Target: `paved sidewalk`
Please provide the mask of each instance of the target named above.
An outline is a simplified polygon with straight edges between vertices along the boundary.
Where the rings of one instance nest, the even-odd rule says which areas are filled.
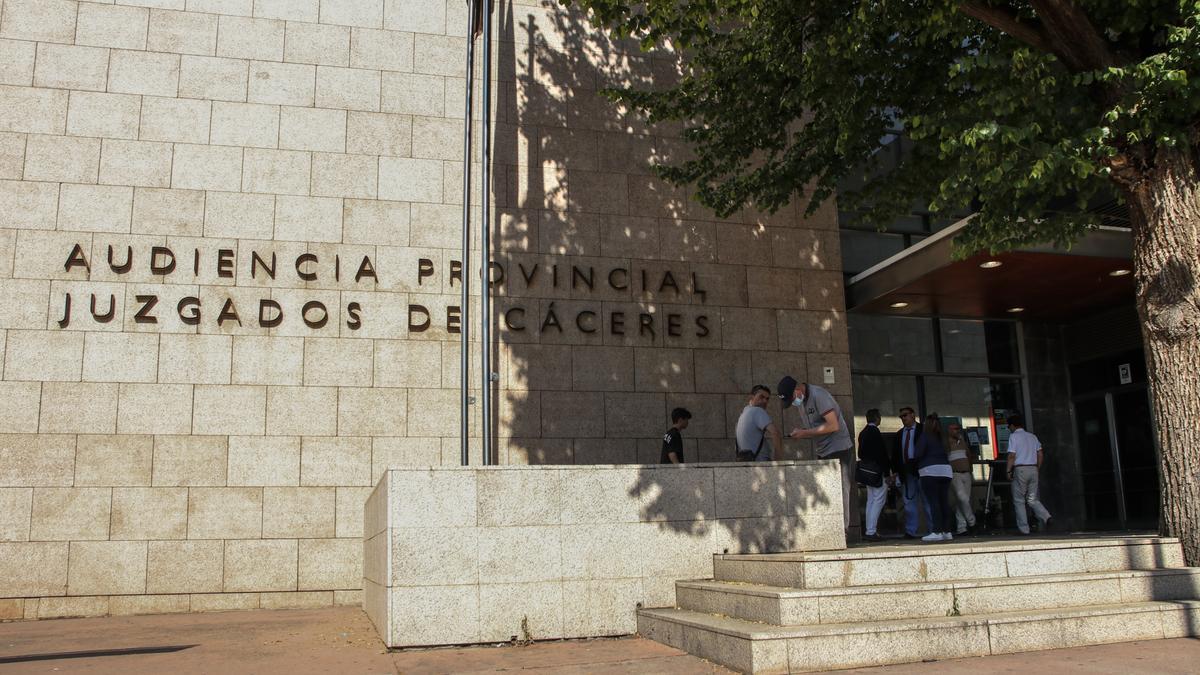
[[[387,652],[364,614],[357,607],[315,610],[258,611],[56,620],[0,624],[0,674],[69,672],[139,674],[242,673],[300,675],[311,673],[365,674],[384,673],[483,673],[525,670],[543,673],[593,674],[730,673],[724,669],[674,649],[638,637],[539,643],[527,646],[492,646]],[[1182,639],[1119,644],[847,671],[874,674],[977,672],[998,673],[1053,672],[1057,675],[1073,673],[1130,673],[1181,674],[1200,671],[1200,640]]]

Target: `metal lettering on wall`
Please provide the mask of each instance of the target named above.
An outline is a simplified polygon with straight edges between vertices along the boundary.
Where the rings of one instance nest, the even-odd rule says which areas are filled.
[[[93,264],[103,264],[116,276],[130,274],[140,265],[163,282],[183,277],[198,281],[203,273],[234,280],[239,264],[244,266],[251,279],[288,280],[311,282],[321,280],[321,258],[311,251],[281,258],[275,251],[252,251],[240,260],[235,249],[208,251],[195,248],[180,251],[164,246],[152,246],[143,259],[137,261],[132,245],[121,252],[118,247],[107,246],[105,263],[90,261],[82,245],[76,243],[66,256],[63,267],[68,273],[79,268],[91,273]],[[609,267],[551,263],[492,263],[489,269],[488,284],[509,299],[536,298],[538,293],[566,289],[589,296],[606,289],[619,293],[669,294],[683,302],[690,296],[703,304],[707,295],[694,271],[682,279],[669,270],[654,270],[618,265]],[[501,329],[514,333],[605,333],[615,336],[706,338],[711,334],[709,315],[701,313],[634,311],[602,306],[559,308],[552,299],[544,310],[514,303],[497,313]],[[198,325],[207,320],[220,327],[230,324],[275,328],[287,320],[298,320],[313,331],[329,324],[331,309],[320,299],[307,300],[292,318],[279,301],[265,296],[248,307],[229,296],[207,305],[196,294],[163,304],[158,294],[142,293],[133,296],[133,322],[140,324],[156,324],[166,315],[174,314],[184,325]],[[326,259],[324,273],[335,281],[352,280],[356,290],[373,291],[381,280],[370,255],[360,254],[345,258],[335,253],[331,272]],[[416,300],[407,305],[407,331],[421,334],[439,322],[448,333],[461,333],[461,307],[452,305],[444,307],[445,316],[435,316],[431,307]],[[114,294],[90,293],[87,302],[90,320],[101,325],[113,321],[118,300]],[[359,330],[368,320],[361,301],[345,300],[343,315],[348,330]],[[436,278],[438,270],[432,258],[419,258],[414,272],[417,289]],[[59,328],[68,328],[72,319],[73,293],[64,292]],[[448,260],[449,286],[462,283],[462,261]]]

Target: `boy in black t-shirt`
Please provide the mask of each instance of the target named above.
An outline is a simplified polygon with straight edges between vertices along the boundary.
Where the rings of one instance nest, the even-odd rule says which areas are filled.
[[[680,464],[684,463],[683,446],[681,431],[686,428],[692,415],[689,411],[683,408],[676,408],[671,412],[672,427],[664,434],[660,463],[669,463]]]

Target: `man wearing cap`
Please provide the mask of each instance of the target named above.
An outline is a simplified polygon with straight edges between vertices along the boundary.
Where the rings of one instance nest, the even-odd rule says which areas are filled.
[[[799,409],[801,426],[792,430],[790,437],[796,439],[814,439],[818,457],[822,459],[838,459],[841,468],[844,527],[849,530],[850,520],[850,495],[853,482],[853,441],[839,406],[831,394],[823,388],[805,383],[798,383],[792,376],[786,376],[779,381],[778,391],[785,410],[792,405]]]

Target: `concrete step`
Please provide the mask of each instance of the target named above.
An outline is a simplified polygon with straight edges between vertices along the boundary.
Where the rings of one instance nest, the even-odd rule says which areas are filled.
[[[638,612],[639,634],[740,671],[754,673],[807,672],[913,662],[1139,640],[1200,636],[1200,601],[1161,601],[934,618],[800,626],[774,626],[680,609],[643,609]]]
[[[957,540],[949,543],[859,547],[841,551],[723,555],[714,555],[714,579],[795,588],[830,588],[1028,576],[1180,568],[1184,566],[1181,546],[1178,539],[1154,537],[1091,537],[1087,538],[1065,538],[990,540]]]
[[[1153,601],[1200,599],[1200,568],[1172,569],[1010,577],[958,581],[810,589],[797,589],[722,581],[681,581],[676,583],[676,605],[682,609],[783,626],[926,618]]]

